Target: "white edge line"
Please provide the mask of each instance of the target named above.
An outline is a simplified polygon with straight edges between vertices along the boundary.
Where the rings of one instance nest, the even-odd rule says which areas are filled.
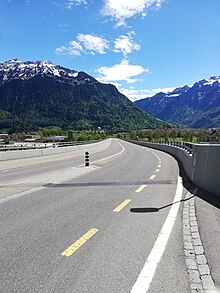
[[[152,249],[137,279],[130,292],[131,293],[144,293],[148,292],[149,288],[154,276],[157,267],[164,252],[170,235],[174,225],[177,215],[182,195],[183,186],[182,185],[182,178],[178,176],[178,179],[176,191],[172,206],[162,228]]]
[[[125,149],[121,144],[121,143],[116,140],[118,144],[122,147],[122,150],[120,152],[108,157],[106,157],[102,159],[95,161],[91,162],[91,164],[97,163],[102,161],[107,160],[114,157],[119,155],[125,151]]]
[[[8,201],[18,198],[31,193],[39,191],[45,188],[44,186],[41,186],[37,187],[30,189],[29,190],[18,193],[11,195],[8,196],[0,199],[0,204],[1,204]]]

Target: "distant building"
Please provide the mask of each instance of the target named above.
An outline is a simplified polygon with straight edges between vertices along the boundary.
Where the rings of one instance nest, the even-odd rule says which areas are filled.
[[[42,142],[60,142],[64,141],[65,137],[66,136],[52,136],[48,137],[44,137],[39,141]]]

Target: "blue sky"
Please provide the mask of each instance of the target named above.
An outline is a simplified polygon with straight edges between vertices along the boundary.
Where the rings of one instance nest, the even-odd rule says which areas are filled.
[[[172,88],[188,84],[192,84],[197,81],[215,75],[220,75],[220,0],[214,0],[0,0],[0,62],[16,58],[22,61],[49,60],[53,63],[79,71],[84,71],[101,81],[115,84],[119,90],[132,100],[143,98],[162,90],[166,91]]]

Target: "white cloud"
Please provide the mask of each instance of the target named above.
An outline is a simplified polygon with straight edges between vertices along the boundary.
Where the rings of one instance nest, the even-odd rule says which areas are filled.
[[[142,17],[146,17],[147,11],[151,8],[160,8],[161,4],[164,0],[133,0],[135,1],[129,0],[104,0],[104,6],[101,11],[102,16],[108,16],[116,20],[117,22],[116,26],[119,26],[126,25],[126,19],[133,17],[138,14]]]
[[[167,92],[172,92],[176,87],[165,88],[147,89],[142,89],[140,90],[132,88],[128,89],[125,88],[121,88],[119,85],[118,90],[132,101],[133,101],[137,100],[151,97],[160,92],[169,93]]]
[[[68,9],[72,9],[73,6],[78,6],[82,4],[86,5],[87,3],[88,5],[88,1],[86,0],[67,0],[65,4],[65,8]]]
[[[134,79],[131,77],[137,76],[145,72],[149,72],[149,70],[142,67],[143,66],[137,65],[133,65],[129,64],[128,60],[122,60],[122,62],[111,67],[102,67],[96,70],[99,73],[98,80],[105,83],[112,82],[124,81],[129,84],[136,82],[139,79]]]
[[[96,52],[100,54],[104,54],[106,53],[105,50],[109,48],[108,45],[108,41],[105,39],[101,37],[90,35],[86,34],[88,35],[82,34],[78,34],[77,37],[78,41],[82,43],[83,47],[87,50],[92,52]]]
[[[105,54],[107,50],[110,50],[117,53],[122,53],[125,60],[129,53],[140,50],[140,45],[135,43],[131,37],[135,34],[132,30],[126,35],[122,35],[114,40],[114,48],[113,45],[110,49],[109,41],[102,37],[93,35],[85,34],[78,33],[75,40],[69,42],[68,45],[62,46],[56,49],[55,51],[57,54],[61,54],[73,56],[78,56],[82,54],[82,53],[95,55],[96,53],[101,54]],[[60,25],[61,28],[65,27]]]
[[[126,57],[128,53],[130,53],[135,50],[137,51],[140,50],[140,45],[137,44],[133,42],[132,37],[132,36],[134,33],[135,32],[131,32],[127,34],[129,35],[122,35],[115,39],[114,44],[114,52],[122,52],[123,56]]]
[[[77,34],[76,39],[77,40],[70,41],[67,46],[62,46],[56,49],[55,52],[60,55],[62,54],[65,55],[69,55],[70,57],[79,56],[83,53],[86,54],[90,54],[95,55],[96,53],[101,54],[105,54],[106,52],[105,50],[109,48],[108,45],[108,41],[105,39],[101,37],[92,35],[84,34]]]

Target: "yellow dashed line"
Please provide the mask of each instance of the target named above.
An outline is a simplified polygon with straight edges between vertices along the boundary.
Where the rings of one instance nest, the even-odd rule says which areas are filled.
[[[153,175],[148,179],[152,180],[157,176],[155,175]]]
[[[69,257],[70,256],[84,244],[95,234],[99,231],[97,230],[99,229],[93,228],[91,229],[85,234],[81,237],[74,243],[70,246],[64,251],[60,254],[63,256]]]
[[[128,203],[130,203],[131,200],[129,199],[127,199],[123,202],[117,207],[112,211],[116,212],[120,212]]]
[[[142,191],[147,185],[143,185],[139,187],[135,192],[138,193]]]

